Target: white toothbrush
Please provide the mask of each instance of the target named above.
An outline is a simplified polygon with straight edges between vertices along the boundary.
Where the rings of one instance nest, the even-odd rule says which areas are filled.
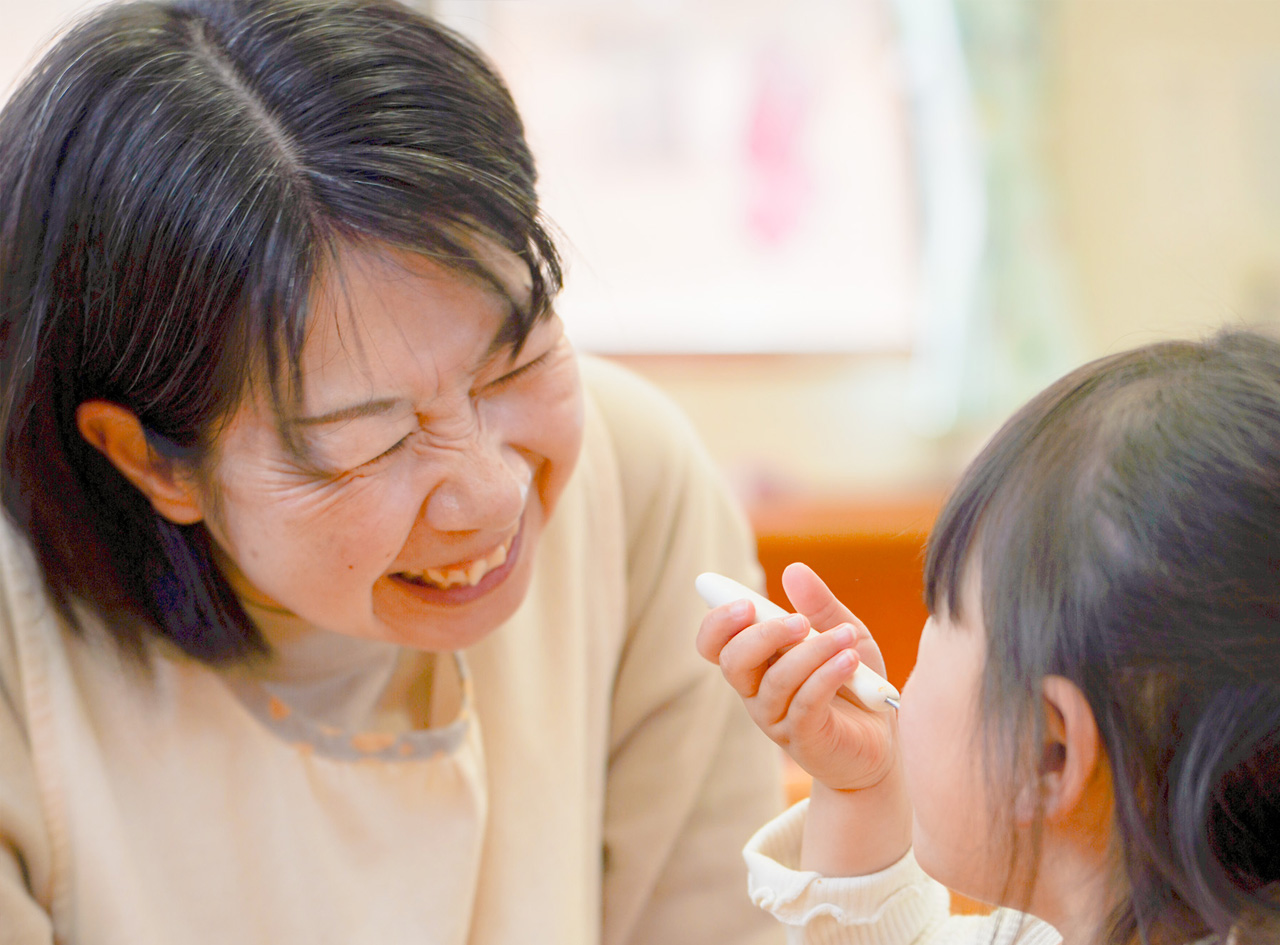
[[[736,581],[717,573],[707,572],[699,575],[695,581],[695,587],[699,595],[710,608],[744,599],[753,603],[757,622],[789,616],[786,611],[768,599]],[[884,711],[889,707],[897,709],[899,705],[900,695],[897,689],[863,663],[859,663],[847,685],[863,705],[877,711]],[[819,632],[810,629],[810,638]]]

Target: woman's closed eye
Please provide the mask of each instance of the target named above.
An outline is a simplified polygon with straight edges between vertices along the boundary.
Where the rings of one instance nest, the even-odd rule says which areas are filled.
[[[388,421],[378,418],[364,418],[339,425],[334,429],[316,433],[306,440],[301,450],[291,455],[297,468],[309,476],[327,481],[337,480],[365,472],[387,461],[410,445],[412,437],[422,430],[419,421],[410,414]]]
[[[481,391],[488,392],[496,392],[514,383],[523,376],[534,371],[548,360],[551,349],[539,356],[484,385]],[[409,432],[391,446],[376,456],[360,464],[356,469],[365,469],[374,467],[407,447],[411,439],[419,430]]]
[[[485,392],[493,392],[501,390],[548,361],[554,348],[550,348],[537,357],[489,382],[485,383],[481,389]]]
[[[388,459],[405,448],[408,445],[411,438],[417,431],[415,430],[405,435],[390,447],[371,459],[359,464],[355,469],[364,469],[373,467]]]

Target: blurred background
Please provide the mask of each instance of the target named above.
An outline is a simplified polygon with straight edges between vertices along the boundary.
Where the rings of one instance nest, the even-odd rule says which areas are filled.
[[[919,624],[919,564],[925,533],[950,483],[1002,419],[1047,382],[1086,359],[1157,338],[1197,336],[1224,324],[1274,325],[1280,311],[1280,2],[1269,0],[413,0],[480,44],[508,79],[541,166],[545,211],[561,234],[570,274],[561,309],[579,347],[624,361],[668,391],[686,409],[750,511],[774,597],[782,564],[799,557],[817,564],[887,644],[891,678],[900,683],[910,666]],[[7,90],[63,22],[93,2],[1,0],[0,87]]]
[[[1280,305],[1280,2],[1267,0],[414,0],[479,43],[508,78],[541,165],[545,211],[560,232],[570,269],[562,310],[579,347],[623,359],[667,389],[688,411],[745,500],[908,496],[943,490],[998,422],[1040,386],[1081,361],[1156,337],[1196,335],[1223,323],[1273,323]],[[95,2],[1,0],[6,28],[0,36],[0,88],[6,92],[60,25]]]

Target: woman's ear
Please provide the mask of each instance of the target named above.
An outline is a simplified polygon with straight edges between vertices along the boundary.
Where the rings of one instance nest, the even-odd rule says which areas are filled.
[[[201,521],[204,516],[198,493],[189,477],[183,475],[178,464],[158,454],[147,441],[141,424],[136,415],[122,406],[103,400],[91,400],[78,405],[76,416],[79,431],[86,441],[101,452],[129,481],[145,495],[159,514],[175,524],[185,525]]]
[[[1029,824],[1039,815],[1047,822],[1093,820],[1101,813],[1103,820],[1110,817],[1110,774],[1092,709],[1084,695],[1076,685],[1064,677],[1051,675],[1044,678],[1041,686],[1045,724],[1035,774],[1015,802],[1015,816],[1020,824]]]

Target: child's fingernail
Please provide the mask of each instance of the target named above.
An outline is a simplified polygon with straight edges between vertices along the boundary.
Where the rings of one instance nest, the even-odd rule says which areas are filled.
[[[797,614],[793,614],[784,619],[783,624],[786,628],[794,634],[806,630],[808,624],[807,620],[803,615]]]
[[[853,650],[843,650],[833,659],[833,664],[836,669],[842,672],[846,672],[852,669],[855,657]]]
[[[835,634],[835,642],[843,646],[851,645],[854,640],[854,633],[852,625],[846,623],[839,625],[830,632]]]
[[[736,618],[741,618],[746,617],[751,607],[751,603],[744,599],[733,602],[729,608],[729,615]]]

